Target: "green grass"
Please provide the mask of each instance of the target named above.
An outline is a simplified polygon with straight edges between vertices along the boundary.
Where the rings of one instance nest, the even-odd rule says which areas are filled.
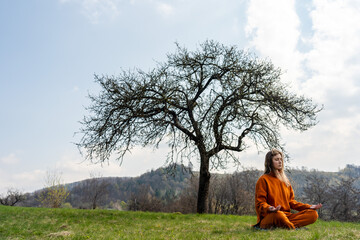
[[[239,216],[227,215],[164,213],[134,212],[126,212],[110,210],[89,210],[67,209],[25,208],[0,206],[0,239],[105,239],[268,239],[354,239],[360,239],[360,223],[328,222],[319,220],[314,224],[310,225],[307,230],[281,230],[263,231],[251,229],[251,225],[255,223],[257,217],[251,216]]]

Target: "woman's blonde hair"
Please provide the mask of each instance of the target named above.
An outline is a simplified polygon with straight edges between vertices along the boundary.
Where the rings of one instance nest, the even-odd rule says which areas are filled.
[[[265,157],[265,174],[267,174],[271,172],[273,172],[277,178],[283,182],[288,186],[290,186],[291,185],[284,171],[284,157],[282,152],[276,149],[273,149],[267,153]],[[282,159],[282,166],[280,170],[279,171],[275,171],[273,166],[273,162],[272,161],[274,156],[278,155],[279,154],[280,154]]]

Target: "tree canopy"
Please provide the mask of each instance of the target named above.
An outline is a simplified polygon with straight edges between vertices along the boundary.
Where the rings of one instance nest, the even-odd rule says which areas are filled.
[[[87,159],[96,162],[103,162],[109,160],[110,156],[115,153],[120,161],[128,151],[136,145],[149,146],[157,146],[165,140],[171,148],[168,161],[191,161],[190,156],[196,156],[200,162],[200,170],[198,202],[198,212],[206,212],[206,203],[210,178],[209,168],[225,167],[230,159],[239,162],[231,153],[244,151],[248,145],[252,144],[269,149],[275,147],[282,148],[279,127],[282,125],[291,129],[304,131],[316,124],[316,115],[321,109],[309,99],[290,92],[287,86],[280,81],[282,71],[267,60],[262,60],[250,53],[240,50],[235,46],[226,46],[211,40],[201,43],[198,49],[191,51],[177,44],[176,52],[167,55],[167,61],[160,63],[150,71],[146,72],[139,69],[124,71],[117,76],[95,76],[95,80],[101,85],[100,95],[90,95],[92,105],[88,107],[90,114],[84,117],[81,130],[83,137],[78,144]]]

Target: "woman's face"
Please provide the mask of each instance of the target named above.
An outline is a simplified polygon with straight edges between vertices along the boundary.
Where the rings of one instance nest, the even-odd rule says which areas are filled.
[[[275,155],[272,159],[272,164],[274,169],[277,170],[281,170],[283,165],[283,160],[281,154],[279,154]]]

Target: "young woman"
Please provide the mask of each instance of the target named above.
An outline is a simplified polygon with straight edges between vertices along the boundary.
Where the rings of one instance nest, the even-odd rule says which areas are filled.
[[[290,183],[284,172],[283,153],[275,149],[266,154],[265,161],[265,172],[257,181],[255,193],[255,205],[257,216],[257,223],[254,227],[267,228],[272,228],[277,227],[293,229],[305,226],[314,223],[318,217],[316,210],[322,207],[322,204],[312,205],[297,202],[294,198],[294,193]],[[290,208],[299,211],[296,213],[291,213]]]

